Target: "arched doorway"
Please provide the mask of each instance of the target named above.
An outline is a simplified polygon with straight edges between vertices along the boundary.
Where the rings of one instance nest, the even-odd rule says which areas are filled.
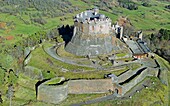
[[[116,87],[115,92],[117,94],[119,94],[119,91]]]

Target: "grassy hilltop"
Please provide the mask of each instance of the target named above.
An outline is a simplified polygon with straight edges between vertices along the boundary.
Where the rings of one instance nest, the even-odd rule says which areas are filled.
[[[62,62],[56,60],[45,53],[43,49],[44,45],[48,47],[53,45],[53,43],[44,42],[42,47],[39,45],[42,41],[42,39],[51,40],[51,38],[60,39],[59,34],[57,28],[63,25],[73,25],[73,18],[76,14],[88,9],[95,7],[99,7],[100,12],[112,19],[112,23],[115,23],[119,17],[123,16],[128,18],[133,29],[129,31],[135,31],[142,30],[144,34],[144,38],[148,43],[149,47],[156,53],[157,53],[168,60],[170,56],[169,57],[170,48],[170,1],[168,0],[0,0],[0,103],[2,97],[3,101],[2,105],[6,106],[10,104],[10,99],[12,96],[12,105],[16,106],[20,105],[27,106],[53,106],[55,105],[37,101],[36,100],[35,84],[39,81],[36,79],[42,76],[38,76],[40,71],[42,71],[42,75],[47,79],[57,76],[63,76],[67,78],[102,78],[103,74],[110,73],[105,71],[93,72],[91,68],[69,65]],[[165,94],[169,93],[169,85],[168,87],[161,83],[158,78],[151,78],[151,82],[152,81],[156,83],[151,88],[142,90],[142,92],[134,95],[131,99],[119,101],[119,100],[114,101],[110,101],[93,104],[91,105],[104,106],[117,105],[124,106],[128,105],[135,106],[161,105],[167,103],[168,99],[170,101],[169,97],[165,97]],[[93,99],[94,98],[104,96],[104,94],[84,94],[80,95],[69,95],[68,99],[60,105],[66,106],[75,103]],[[23,73],[24,63],[24,51],[26,47],[34,47],[34,46],[38,47],[31,53],[32,57],[28,65],[34,67],[33,71],[25,70]],[[166,61],[158,56],[155,57],[160,61],[158,61],[161,65],[163,70],[167,71],[167,76],[170,75],[170,64]],[[76,69],[89,70],[83,74],[67,72],[67,74],[59,70],[64,67],[74,70]],[[126,68],[121,69],[113,74],[118,75],[129,68],[125,67]],[[168,82],[170,82],[170,78],[168,77]],[[31,78],[34,76],[36,78]],[[11,88],[11,83],[13,85]]]

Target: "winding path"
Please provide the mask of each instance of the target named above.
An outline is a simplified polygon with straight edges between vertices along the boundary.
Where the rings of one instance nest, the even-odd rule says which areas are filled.
[[[96,68],[96,66],[88,65],[77,64],[75,61],[63,58],[57,55],[55,51],[55,48],[51,47],[49,48],[44,48],[44,51],[52,57],[65,63],[66,63],[79,66],[85,67]]]
[[[70,65],[75,65],[85,67],[94,68],[98,70],[98,69],[101,70],[110,70],[114,68],[116,69],[122,66],[126,66],[130,64],[137,63],[141,63],[139,61],[135,61],[127,62],[115,65],[112,66],[108,68],[105,68],[101,66],[97,65],[93,64],[95,65],[87,65],[79,64],[75,61],[70,59],[68,59],[61,57],[58,55],[57,54],[55,50],[57,49],[55,48],[57,48],[62,45],[63,44],[59,45],[56,47],[52,46],[54,47],[44,48],[43,46],[44,51],[49,55],[54,58],[65,63],[72,64]]]

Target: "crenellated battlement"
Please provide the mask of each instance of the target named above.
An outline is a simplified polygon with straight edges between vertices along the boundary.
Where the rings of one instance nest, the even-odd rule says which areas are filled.
[[[76,15],[74,19],[74,21],[75,31],[79,33],[80,31],[80,33],[84,33],[85,35],[98,34],[109,34],[111,29],[111,19],[107,17],[103,14],[99,14],[99,11],[96,7],[95,9],[87,10]]]

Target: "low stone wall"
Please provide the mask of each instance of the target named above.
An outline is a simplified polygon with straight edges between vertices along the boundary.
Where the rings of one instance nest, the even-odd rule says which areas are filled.
[[[120,83],[126,80],[132,76],[139,70],[145,67],[141,67],[135,70],[129,70],[123,74],[118,77],[118,83]]]
[[[113,86],[112,81],[111,79],[97,79],[93,80],[72,80],[64,82],[64,84],[58,85],[48,85],[48,82],[52,80],[47,81],[39,86],[38,85],[37,100],[45,102],[57,104],[67,98],[68,94],[81,94],[98,93],[106,93],[114,90]]]
[[[133,87],[143,80],[145,77],[150,76],[157,76],[158,72],[158,71],[159,70],[155,69],[147,68],[149,69],[144,69],[146,70],[142,71],[140,75],[138,75],[135,79],[131,79],[133,80],[123,85],[122,86],[122,95],[123,95]]]
[[[78,94],[93,93],[105,93],[110,91],[108,90],[112,90],[113,92],[113,87],[112,80],[110,79],[98,79],[94,80],[73,80],[69,81],[68,86],[68,93],[71,94]]]
[[[48,83],[48,81],[42,84],[38,87],[37,100],[45,102],[57,104],[67,98],[68,94],[68,83],[66,82],[62,85],[54,86],[56,85],[50,85],[46,84]]]
[[[134,78],[132,79],[128,82],[122,85],[119,85],[119,83],[113,83],[112,79],[103,79],[85,80],[70,80],[63,83],[65,84],[57,85],[50,85],[46,84],[50,81],[48,81],[44,83],[39,86],[38,87],[37,99],[41,101],[57,104],[67,98],[68,94],[81,94],[98,93],[106,93],[112,91],[120,95],[124,95],[125,93],[131,89],[137,84],[141,82],[145,77],[150,76],[158,76],[158,71],[160,70],[153,68],[144,68],[141,73]],[[135,74],[138,71],[127,72],[125,75],[120,77],[126,77],[126,80],[123,81],[129,80],[128,79],[130,75],[128,74],[132,74],[131,76]],[[142,67],[137,70],[139,70],[143,69],[143,67]],[[64,82],[64,79],[63,80]]]

